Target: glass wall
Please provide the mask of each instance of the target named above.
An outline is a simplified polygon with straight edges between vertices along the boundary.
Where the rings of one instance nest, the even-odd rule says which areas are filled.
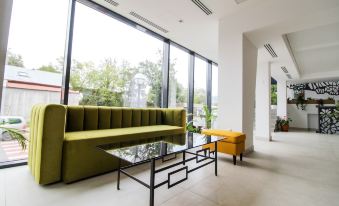
[[[207,77],[206,79],[207,73],[207,61],[202,59],[198,57],[195,57],[195,61],[194,66],[195,64],[194,73],[194,100],[193,113],[193,117],[194,125],[201,126],[206,126],[206,124],[204,114],[205,114],[204,109],[207,105]]]
[[[68,105],[98,105],[132,107],[160,107],[162,86],[169,87],[168,106],[174,108],[184,108],[188,110],[189,86],[189,67],[190,57],[195,53],[188,50],[184,50],[170,43],[170,50],[169,85],[162,81],[164,68],[162,64],[164,48],[164,38],[156,34],[150,35],[148,30],[131,22],[127,25],[125,20],[117,19],[100,12],[100,6],[96,6],[95,10],[76,1],[74,21],[74,32],[72,44],[72,58],[70,75]],[[1,107],[0,126],[17,129],[29,139],[30,112],[33,105],[39,103],[60,103],[64,64],[64,54],[67,30],[69,0],[33,0],[29,1],[21,0],[14,0],[5,70]],[[195,57],[194,68],[194,95],[193,118],[195,126],[205,126],[204,109],[207,99],[207,59]],[[28,151],[22,151],[17,142],[13,140],[4,129],[0,129],[0,164],[6,164],[14,160],[26,160]],[[213,114],[216,114],[218,106],[217,72],[212,72],[213,77],[212,96],[212,106]],[[218,70],[214,64],[213,71]]]
[[[171,45],[170,48],[170,57],[169,80],[169,89],[168,106],[172,108],[185,108],[187,111],[188,88],[189,58],[189,54],[186,52],[176,47]]]
[[[163,47],[164,42],[106,15],[84,5],[80,3],[76,3],[73,43],[72,64],[70,83],[71,92],[79,94],[79,98],[68,102],[69,104],[76,105],[100,105],[113,106],[136,107],[160,107],[161,103],[162,69]]]
[[[68,0],[14,0],[13,5],[6,62],[1,106],[1,112],[0,123],[2,127],[12,128],[17,129],[21,132],[28,138],[29,136],[30,115],[32,106],[38,103],[60,103],[63,63],[64,48],[65,44],[68,12]],[[14,141],[5,129],[0,129],[0,163],[23,159],[27,159],[27,151],[22,151],[18,143]]]
[[[218,66],[214,64],[212,64],[212,85],[211,104],[211,108],[213,117],[212,122],[212,128],[218,128],[218,92]]]

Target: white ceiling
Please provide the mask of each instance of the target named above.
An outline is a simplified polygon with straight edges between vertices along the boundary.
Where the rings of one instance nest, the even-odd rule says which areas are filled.
[[[210,15],[206,15],[190,0],[113,0],[119,4],[119,6],[115,7],[102,0],[93,0],[96,2],[132,20],[159,34],[176,42],[217,63],[218,55],[218,29],[219,19],[225,16],[244,9],[255,6],[261,2],[266,0],[247,0],[243,3],[237,4],[235,0],[200,0],[214,13]],[[135,18],[129,14],[132,10],[135,12],[169,31],[168,33],[164,33]],[[179,23],[179,20],[183,20],[183,23]]]
[[[302,75],[316,73],[320,71],[325,72],[330,72],[339,70],[339,23],[335,23],[305,30],[291,33],[287,35],[289,41],[295,58],[297,62],[298,67]]]
[[[190,0],[113,0],[120,4],[116,8],[103,0],[93,0],[98,3],[176,42],[213,61],[218,62],[218,51],[219,25],[226,25],[226,29],[230,31],[240,29],[259,50],[260,60],[270,62],[272,70],[272,76],[277,79],[287,79],[280,66],[285,66],[294,79],[303,78],[322,77],[326,78],[334,74],[339,76],[338,49],[339,0],[246,0],[238,5],[235,0],[200,0],[214,13],[208,16],[204,13]],[[131,10],[135,12],[169,31],[168,33],[164,33],[154,28],[130,15]],[[265,43],[270,43],[279,57],[274,59],[268,55],[263,46]],[[183,23],[178,22],[183,19]]]

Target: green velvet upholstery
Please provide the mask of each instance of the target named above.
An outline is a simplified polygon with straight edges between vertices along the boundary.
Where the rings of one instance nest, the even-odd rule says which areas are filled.
[[[66,110],[64,106],[51,104],[49,105],[41,105],[36,105],[32,108],[31,121],[30,134],[29,153],[28,164],[31,172],[35,180],[39,184],[47,184],[59,181],[61,180],[62,152],[63,143],[64,139],[65,123],[65,114]]]
[[[66,106],[52,104],[54,105],[37,105],[33,107],[31,118],[31,127],[29,151],[29,167],[37,183],[42,184],[48,184],[62,180],[67,183],[75,181],[117,169],[117,159],[96,148],[99,145],[111,143],[116,143],[121,146],[163,140],[180,144],[184,144],[185,127],[186,113],[184,109],[151,109],[129,108],[86,106]]]

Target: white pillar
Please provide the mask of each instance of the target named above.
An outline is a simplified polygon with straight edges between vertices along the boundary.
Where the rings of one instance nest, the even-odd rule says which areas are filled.
[[[257,61],[257,48],[240,32],[230,31],[228,27],[222,25],[222,22],[219,26],[219,57],[218,61],[219,73],[219,80],[218,84],[219,88],[219,108],[218,117],[219,127],[222,129],[231,129],[234,131],[241,131],[245,133],[247,137],[246,142],[246,150],[250,151],[253,150],[253,131],[254,111],[255,89],[255,84]]]
[[[8,39],[10,23],[12,7],[13,0],[3,0],[1,1],[0,2],[0,101],[1,103],[2,95],[3,82],[4,76],[4,72],[6,61],[6,56]]]
[[[277,116],[283,117],[287,115],[287,95],[286,90],[287,92],[286,85],[286,81],[284,80],[277,82]]]
[[[255,109],[256,119],[255,117],[256,122],[255,133],[256,137],[271,141],[271,133],[270,129],[271,123],[271,70],[270,66],[271,66],[269,62],[260,62],[258,65],[257,71],[256,90],[256,111]]]

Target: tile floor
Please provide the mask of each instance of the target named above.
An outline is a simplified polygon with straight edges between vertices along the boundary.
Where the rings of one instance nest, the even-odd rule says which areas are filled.
[[[245,157],[243,162],[236,166],[232,165],[232,157],[227,155],[219,155],[219,176],[215,178],[213,165],[209,166],[190,174],[187,181],[170,189],[164,186],[156,190],[156,197],[155,202],[157,206],[187,205],[200,206],[214,206],[219,205],[230,206],[253,205],[268,206],[291,205],[326,206],[339,205],[339,135],[321,135],[312,133],[294,132],[278,133],[274,135],[274,142],[266,142],[262,140],[255,140],[255,152]],[[141,185],[128,178],[123,178],[120,191],[116,191],[116,176],[115,172],[67,185],[60,183],[47,186],[39,186],[35,184],[28,171],[27,165],[13,168],[0,170],[0,206],[55,206],[59,205],[66,206],[109,206],[115,205],[122,206],[148,206],[149,191]],[[147,165],[143,165],[130,171],[146,181],[148,177]],[[167,174],[161,174],[157,181],[163,179]]]

